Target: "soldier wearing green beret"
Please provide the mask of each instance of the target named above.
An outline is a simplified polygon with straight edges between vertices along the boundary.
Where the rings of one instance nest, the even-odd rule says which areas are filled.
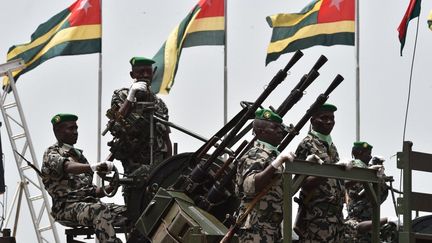
[[[105,173],[110,172],[114,166],[112,162],[106,161],[90,164],[85,157],[82,150],[75,148],[74,145],[78,138],[78,127],[76,122],[78,119],[77,115],[61,113],[54,116],[51,121],[57,142],[46,150],[43,157],[43,162],[41,170],[43,183],[46,189],[52,198],[52,205],[51,214],[55,220],[67,226],[71,224],[78,226],[89,226],[94,227],[97,238],[102,242],[121,242],[116,236],[113,223],[123,222],[127,219],[123,216],[127,210],[124,206],[102,203],[99,198],[104,196],[103,190],[92,183],[94,172]],[[105,190],[110,192],[114,189],[109,185]]]
[[[107,116],[109,120],[107,127],[113,138],[108,144],[113,158],[121,161],[124,169],[124,173],[130,178],[136,179],[139,183],[125,186],[123,195],[128,208],[131,208],[129,217],[133,220],[139,217],[139,213],[135,213],[141,208],[141,200],[145,191],[145,183],[143,183],[153,168],[172,155],[172,149],[169,135],[170,131],[169,127],[156,120],[153,115],[163,119],[168,120],[168,109],[162,99],[152,92],[150,88],[153,77],[154,67],[153,68],[154,61],[144,57],[134,57],[130,59],[131,68],[130,77],[134,80],[130,88],[124,88],[115,90],[111,100],[111,107],[107,112]]]
[[[372,219],[372,211],[373,205],[367,197],[365,191],[363,184],[358,182],[347,182],[345,183],[347,194],[347,208],[348,214],[346,219],[352,221],[363,222],[368,221]],[[357,141],[353,143],[352,152],[352,156],[354,160],[354,166],[363,168],[367,168],[374,165],[370,164],[372,160],[379,160],[382,164],[383,160],[378,157],[372,157],[372,150],[373,146],[365,141]],[[357,242],[371,242],[371,232],[365,232],[367,233],[357,235]],[[381,183],[381,204],[385,201],[388,195],[388,189],[385,183]]]
[[[345,190],[343,181],[337,179],[309,176],[305,180],[302,186],[298,201],[299,205],[297,217],[295,225],[295,230],[299,236],[301,242],[343,242],[343,230],[344,228],[342,211],[345,197]],[[318,108],[312,115],[310,121],[311,125],[311,129],[308,134],[301,142],[298,146],[296,153],[297,158],[301,160],[315,160],[321,163],[334,164],[339,161],[339,157],[337,149],[332,139],[331,134],[335,124],[335,116],[336,106],[327,103]]]
[[[276,178],[272,186],[266,195],[262,197],[252,210],[238,232],[240,242],[280,242],[282,237],[280,225],[282,221],[282,203],[283,199],[282,180],[281,175],[283,162],[288,161],[292,161],[295,156],[291,153],[285,151],[281,153],[277,150],[276,146],[282,141],[286,133],[280,116],[272,111],[267,109],[258,109],[255,114],[255,118],[253,124],[253,130],[257,139],[253,147],[240,159],[236,177],[236,189],[237,195],[241,200],[238,215],[243,214],[254,197],[264,189],[267,184],[272,183],[272,179]]]

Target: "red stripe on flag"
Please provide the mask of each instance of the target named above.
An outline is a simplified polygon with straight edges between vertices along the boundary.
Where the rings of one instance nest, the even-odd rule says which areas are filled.
[[[78,0],[68,8],[71,12],[71,15],[69,19],[70,25],[71,26],[89,25],[96,24],[101,24],[100,0]]]
[[[323,0],[318,15],[317,23],[322,23],[336,22],[340,21],[351,20],[353,21],[355,17],[355,0]]]
[[[197,4],[201,7],[201,10],[197,17],[197,19],[201,18],[214,17],[223,17],[224,15],[224,0],[199,0],[201,1]]]
[[[407,10],[398,28],[399,36],[398,36],[400,41],[401,40],[405,38],[409,21],[410,21],[412,14],[416,6],[417,2],[416,0],[410,0],[410,2]]]

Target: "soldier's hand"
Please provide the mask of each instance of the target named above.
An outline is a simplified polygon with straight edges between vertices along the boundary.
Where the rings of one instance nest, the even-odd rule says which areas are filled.
[[[109,161],[104,161],[102,162],[98,162],[94,164],[91,164],[90,167],[91,168],[93,172],[106,173],[107,173],[111,172],[114,166],[114,163]]]
[[[369,169],[373,169],[377,170],[377,177],[381,177],[380,178],[384,176],[384,171],[385,169],[383,165],[373,165],[368,167]]]
[[[342,166],[344,166],[345,170],[349,170],[353,168],[354,162],[353,164],[353,160],[349,159],[351,160],[341,160],[334,164]]]
[[[312,155],[308,155],[306,159],[306,161],[316,162],[320,164],[320,165],[324,163],[324,161],[320,159],[320,157],[315,154],[310,154]]]
[[[135,95],[137,91],[146,91],[147,89],[147,84],[144,82],[134,82],[131,86],[128,93],[127,100],[131,102],[133,102],[135,98]]]
[[[275,160],[271,162],[271,165],[276,169],[282,165],[283,163],[288,161],[291,162],[294,160],[295,156],[296,155],[292,152],[286,152],[284,151],[280,153]]]
[[[385,158],[382,156],[377,155],[377,156],[372,157],[369,163],[369,165],[381,165],[385,162]]]

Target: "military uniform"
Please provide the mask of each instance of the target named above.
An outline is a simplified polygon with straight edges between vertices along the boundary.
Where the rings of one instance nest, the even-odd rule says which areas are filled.
[[[121,161],[125,170],[125,173],[129,174],[133,172],[143,165],[149,165],[150,157],[150,148],[149,144],[150,136],[150,121],[149,117],[152,109],[147,106],[148,102],[154,102],[154,113],[160,117],[168,120],[168,108],[162,100],[153,93],[148,93],[144,101],[135,102],[130,113],[119,120],[115,120],[115,115],[122,104],[125,102],[129,89],[124,88],[114,91],[111,102],[111,108],[107,111],[107,115],[110,120],[111,125],[109,130],[115,139],[108,143],[111,151],[116,159]],[[171,131],[168,127],[154,119],[153,162],[154,167],[168,157],[168,150],[166,138],[166,134]]]
[[[336,243],[343,242],[343,236],[344,226],[342,210],[344,201],[344,196],[345,190],[343,182],[339,180],[330,178],[324,180],[319,186],[308,194],[302,189],[300,193],[298,219],[295,226],[295,230],[299,236],[301,242],[334,242]],[[314,154],[318,156],[324,163],[333,164],[339,160],[339,156],[335,145],[329,140],[325,141],[319,138],[317,132],[311,131],[302,141],[299,145],[296,151],[296,159],[305,160],[308,155]]]
[[[152,92],[150,90],[134,92],[133,89],[123,88],[114,91],[111,102],[111,107],[107,112],[107,117],[109,118],[108,127],[113,139],[107,143],[114,158],[122,162],[124,173],[130,178],[135,180],[133,184],[123,186],[123,195],[125,202],[128,207],[128,218],[134,221],[138,218],[143,210],[145,205],[142,204],[143,197],[152,196],[146,193],[145,187],[149,175],[154,168],[171,155],[169,136],[170,128],[153,118],[153,114],[163,119],[168,120],[168,109],[164,102]],[[135,68],[145,66],[150,68],[155,61],[142,57],[133,57],[130,61],[133,73]],[[120,114],[119,111],[122,106],[128,100],[131,106],[126,114]],[[141,80],[134,83],[144,83],[148,84],[152,81],[150,75],[147,80]],[[137,80],[145,76],[136,77],[131,75],[131,77]],[[127,98],[134,93],[133,101]],[[151,140],[151,127],[153,131],[153,140]]]
[[[102,242],[122,242],[116,238],[113,223],[123,221],[126,219],[121,215],[126,211],[124,206],[102,203],[96,196],[96,186],[92,183],[93,173],[87,173],[75,174],[67,173],[63,170],[65,161],[72,161],[85,164],[89,163],[82,153],[82,151],[69,145],[56,143],[48,148],[45,152],[43,158],[42,173],[44,186],[52,198],[52,211],[51,213],[55,220],[60,221],[65,221],[85,226],[94,226],[97,238]]]
[[[276,178],[267,194],[260,199],[247,218],[238,232],[240,242],[260,242],[264,243],[273,242],[280,242],[282,238],[281,227],[281,223],[283,218],[282,211],[282,201],[283,194],[281,173],[283,168],[278,168]],[[239,215],[244,212],[252,200],[259,192],[255,192],[255,185],[254,181],[255,174],[264,170],[276,158],[279,153],[274,146],[258,140],[250,150],[240,159],[237,174],[237,193],[241,200]]]
[[[367,197],[364,188],[363,184],[358,182],[350,185],[346,187],[348,198],[347,208],[348,214],[346,220],[354,220],[360,222],[372,219],[372,211],[373,206],[371,201]],[[369,232],[358,236],[357,242],[362,242],[364,243],[371,242],[371,233]],[[381,196],[380,203],[384,202],[388,195],[387,185],[384,182],[381,186]],[[372,149],[371,145],[365,142],[355,142],[353,146],[366,149]],[[353,162],[354,167],[366,168],[369,166],[359,159],[355,159]]]

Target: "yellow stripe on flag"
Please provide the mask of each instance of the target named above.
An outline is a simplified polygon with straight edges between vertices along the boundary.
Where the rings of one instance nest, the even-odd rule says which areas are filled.
[[[297,31],[296,34],[288,38],[270,43],[268,48],[267,53],[274,53],[281,52],[292,42],[297,40],[315,36],[323,34],[332,34],[344,32],[354,32],[355,26],[355,21],[337,21],[339,22],[329,23],[316,24],[304,27]]]
[[[36,39],[30,43],[26,44],[18,45],[10,52],[7,55],[7,60],[11,60],[12,59],[16,56],[31,49],[40,45],[46,42],[54,35],[56,35],[59,30],[69,18],[70,13],[66,18],[50,30],[50,31]]]
[[[195,19],[189,28],[188,33],[190,33],[202,31],[213,31],[224,30],[224,17],[207,17],[209,18]]]
[[[302,14],[276,14],[268,17],[271,19],[272,27],[289,27],[297,25],[299,23],[305,19],[312,14],[313,14],[320,10],[322,2],[323,1],[320,1],[315,4],[313,8],[306,13]]]
[[[14,78],[18,74],[22,72],[24,69],[32,64],[45,54],[52,48],[58,45],[66,42],[83,40],[96,39],[101,38],[101,25],[97,24],[98,25],[85,25],[67,28],[59,31],[41,50],[38,54],[34,56],[31,60],[25,63],[25,68],[21,70],[13,72]],[[7,85],[9,82],[9,78],[5,77],[3,80],[3,85]]]

